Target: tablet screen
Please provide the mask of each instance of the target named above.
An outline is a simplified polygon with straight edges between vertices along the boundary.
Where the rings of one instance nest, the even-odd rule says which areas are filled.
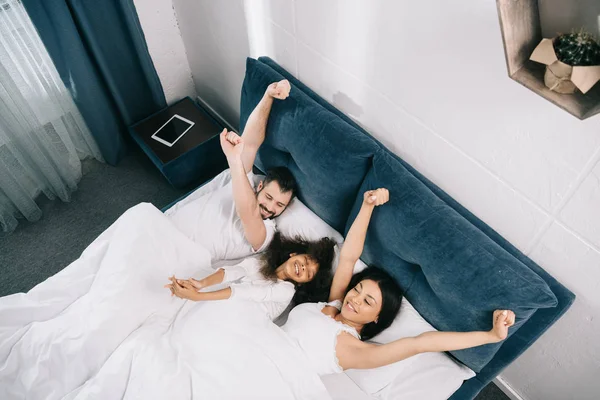
[[[194,123],[177,115],[175,115],[165,124],[157,131],[153,134],[152,138],[168,146],[172,146],[178,140],[194,125]]]

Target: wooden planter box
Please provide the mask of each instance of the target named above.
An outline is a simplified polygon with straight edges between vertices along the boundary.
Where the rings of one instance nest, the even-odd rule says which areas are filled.
[[[560,94],[549,90],[544,83],[545,65],[530,61],[529,58],[534,49],[543,38],[542,35],[538,0],[496,0],[504,45],[509,77],[516,81],[580,119],[586,119],[600,112],[600,82],[584,95],[579,92],[572,94]]]

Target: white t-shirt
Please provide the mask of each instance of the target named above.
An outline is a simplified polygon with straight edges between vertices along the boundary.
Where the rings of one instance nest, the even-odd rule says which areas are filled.
[[[168,210],[166,214],[180,231],[195,242],[206,248],[211,254],[213,262],[219,260],[243,258],[255,253],[264,251],[270,243],[276,231],[276,223],[270,219],[263,221],[266,229],[266,237],[262,246],[255,251],[245,237],[242,222],[236,211],[233,195],[230,170],[226,170],[207,185],[213,189],[196,198],[184,199],[180,205]],[[252,188],[255,189],[259,179],[250,171],[247,175]]]
[[[337,339],[340,333],[346,332],[360,340],[360,336],[355,329],[323,313],[322,310],[325,306],[330,305],[340,310],[342,305],[340,301],[338,300],[328,303],[305,303],[295,307],[290,313],[287,322],[281,327],[291,338],[295,340],[303,351],[315,371],[320,375],[325,375],[344,372],[340,365],[336,353]]]
[[[234,266],[221,267],[225,273],[222,283],[231,283],[229,287],[232,289],[231,299],[239,299],[248,300],[260,303],[271,320],[277,318],[287,307],[291,301],[295,293],[295,286],[290,282],[279,280],[275,281],[266,280],[260,272],[261,264],[258,256],[247,258],[240,263]]]

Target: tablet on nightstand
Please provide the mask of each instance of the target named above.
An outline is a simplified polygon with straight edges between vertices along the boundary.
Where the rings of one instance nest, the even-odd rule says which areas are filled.
[[[194,122],[175,114],[152,135],[151,138],[169,147],[171,147],[189,131],[194,126]]]

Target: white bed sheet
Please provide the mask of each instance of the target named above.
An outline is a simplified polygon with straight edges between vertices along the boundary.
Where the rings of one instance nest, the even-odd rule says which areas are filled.
[[[269,321],[262,320],[250,304],[224,302],[207,307],[196,307],[188,301],[185,307],[180,299],[163,300],[166,290],[161,288],[170,274],[201,278],[220,266],[235,265],[242,260],[224,260],[211,265],[208,253],[176,231],[167,219],[183,205],[227,183],[231,175],[226,171],[165,212],[166,218],[151,205],[139,205],[123,216],[92,243],[79,259],[26,294],[11,295],[0,299],[0,398],[29,398],[59,398],[70,399],[93,398],[154,398],[164,391],[164,396],[182,398],[241,398],[281,399],[292,398],[366,400],[377,399],[363,391],[345,374],[329,375],[320,379],[310,372],[283,332]],[[94,313],[93,326],[67,335],[68,321],[87,312]],[[283,379],[274,384],[258,372],[262,361],[264,369]],[[254,368],[239,368],[243,361],[254,362]],[[197,332],[193,338],[182,339],[187,331]],[[198,363],[188,352],[203,354]],[[284,324],[289,309],[275,323]],[[125,309],[118,322],[111,316]],[[54,352],[38,353],[45,347],[54,348]],[[256,343],[252,337],[267,339]],[[179,373],[170,374],[168,366]],[[160,241],[170,238],[166,246]],[[240,318],[223,318],[221,314]],[[233,376],[238,384],[230,384]],[[259,343],[271,343],[265,348]]]
[[[138,399],[168,398],[187,399],[330,399],[319,377],[311,371],[298,347],[254,303],[231,300],[226,302],[191,302],[172,297],[163,286],[168,276],[203,276],[212,272],[209,253],[183,236],[159,210],[148,204],[141,204],[129,210],[87,248],[79,259],[26,294],[17,294],[0,298],[0,399]]]
[[[330,395],[333,400],[376,400],[375,398],[369,395],[360,389],[347,375],[342,373],[343,374],[332,374],[321,377],[322,380]]]

